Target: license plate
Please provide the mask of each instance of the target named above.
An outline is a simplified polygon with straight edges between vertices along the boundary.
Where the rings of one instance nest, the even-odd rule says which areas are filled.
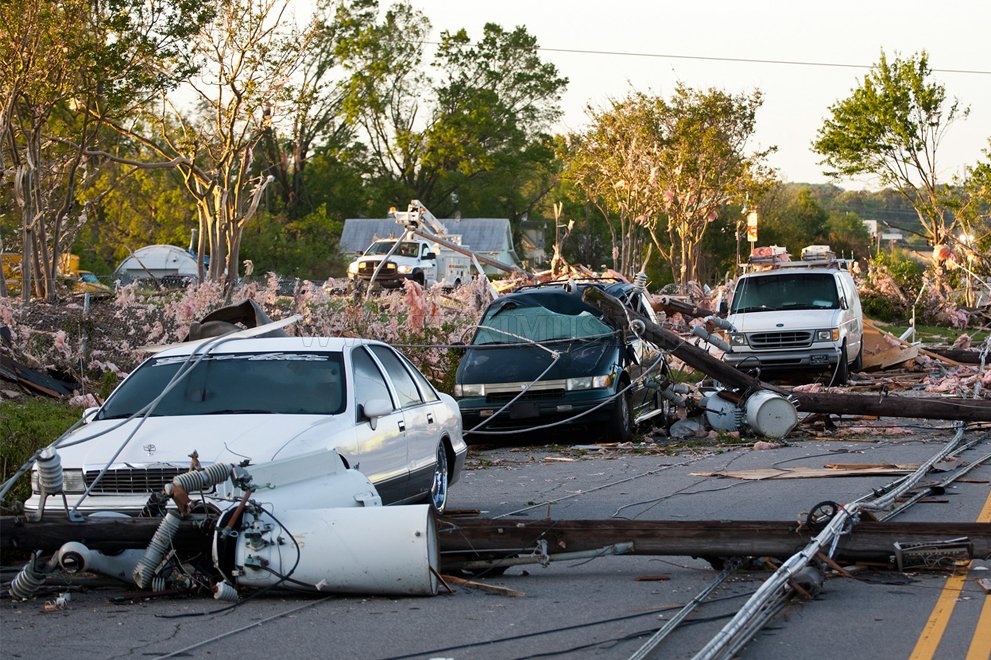
[[[509,409],[510,419],[522,419],[535,417],[539,416],[539,408],[537,404],[532,402],[524,402],[515,404]]]

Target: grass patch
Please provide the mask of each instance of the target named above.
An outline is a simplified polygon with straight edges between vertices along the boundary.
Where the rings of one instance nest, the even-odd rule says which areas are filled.
[[[81,409],[57,400],[34,397],[25,397],[15,401],[0,401],[0,477],[4,483],[39,449],[48,445],[58,438],[67,428],[80,419]],[[31,496],[30,477],[27,472],[17,482],[0,505],[5,509],[12,503],[21,502]]]
[[[978,330],[974,328],[966,328],[962,329],[938,326],[917,325],[915,340],[931,345],[945,344],[950,345],[962,334],[968,334],[975,345],[984,341],[990,333],[985,330]],[[897,337],[901,335],[909,327],[908,323],[887,323],[875,322],[879,327]]]

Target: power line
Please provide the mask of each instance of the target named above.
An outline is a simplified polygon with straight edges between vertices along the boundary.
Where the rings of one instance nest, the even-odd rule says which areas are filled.
[[[686,55],[624,51],[606,51],[537,47],[541,51],[582,54],[655,58],[662,59],[674,59],[727,62],[822,67],[841,68],[869,69],[874,65],[869,65],[829,62],[819,62],[795,60],[781,60],[727,57]],[[991,75],[991,70],[975,70],[934,68],[930,70],[935,73],[949,73],[975,75]]]
[[[724,62],[765,64],[799,66],[862,69],[870,69],[873,65],[854,64],[831,62],[820,62],[796,60],[782,60],[730,57],[688,55],[661,53],[653,53],[629,51],[606,51],[583,49],[537,47],[538,51],[592,55],[597,55],[689,60]],[[934,68],[930,70],[935,73],[944,73],[974,75],[991,75],[991,70],[976,70],[941,68]],[[440,45],[439,42],[425,41],[429,45]]]

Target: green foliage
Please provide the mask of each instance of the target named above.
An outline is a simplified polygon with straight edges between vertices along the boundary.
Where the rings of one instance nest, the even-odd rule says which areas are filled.
[[[954,205],[950,192],[938,179],[936,167],[938,146],[949,125],[959,117],[968,115],[967,109],[960,109],[958,100],[948,100],[944,86],[930,80],[931,74],[927,52],[923,51],[914,56],[889,61],[883,52],[880,59],[849,96],[830,107],[830,115],[819,130],[812,148],[824,157],[822,164],[828,168],[827,174],[836,178],[872,175],[885,187],[894,187],[911,203],[922,220],[924,229],[932,245],[943,242],[952,228],[952,220],[947,220],[945,211]]]
[[[546,181],[554,155],[543,132],[560,113],[559,101],[567,80],[558,76],[555,66],[540,59],[536,41],[522,26],[509,33],[497,25],[487,24],[480,39],[473,43],[464,30],[442,33],[434,66],[439,72],[440,82],[433,86],[422,67],[423,45],[431,26],[426,17],[406,3],[395,4],[377,21],[377,2],[366,0],[338,13],[342,32],[336,51],[349,75],[345,85],[344,115],[359,128],[366,145],[371,187],[377,190],[380,208],[405,205],[412,197],[421,200],[440,218],[459,210],[466,216],[493,207],[512,217],[525,211],[551,187]],[[418,127],[425,116],[425,127]]]
[[[324,280],[332,276],[343,276],[346,265],[338,250],[338,242],[343,226],[341,221],[327,217],[326,207],[322,205],[313,212],[294,220],[267,214],[260,215],[244,231],[241,255],[252,262],[255,274],[275,272],[284,277]]]
[[[40,449],[50,444],[80,418],[80,409],[59,401],[33,397],[25,397],[16,401],[0,401],[0,481],[5,482]],[[28,472],[17,483],[7,496],[7,503],[20,502],[30,497],[30,481]]]
[[[640,237],[646,232],[680,284],[698,279],[703,240],[710,226],[720,218],[720,210],[731,201],[740,201],[766,186],[769,172],[763,162],[770,150],[747,154],[746,144],[754,130],[756,113],[762,102],[761,94],[734,95],[715,89],[700,91],[679,84],[670,100],[635,92],[602,111],[590,110],[591,128],[570,137],[565,176],[609,222],[614,245],[620,257],[615,267],[628,274],[635,269],[641,252]]]
[[[895,298],[879,293],[869,291],[861,293],[861,302],[864,316],[871,319],[890,323],[903,320],[911,314],[911,310]]]
[[[871,259],[871,263],[885,267],[891,274],[897,284],[905,290],[906,294],[916,296],[922,285],[925,268],[922,264],[909,256],[903,250],[895,250],[891,252],[880,252]]]

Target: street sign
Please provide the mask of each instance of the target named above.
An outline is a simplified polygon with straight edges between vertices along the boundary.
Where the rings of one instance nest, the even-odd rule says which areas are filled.
[[[756,211],[751,211],[747,217],[747,240],[752,243],[756,243],[758,236],[758,215]]]

